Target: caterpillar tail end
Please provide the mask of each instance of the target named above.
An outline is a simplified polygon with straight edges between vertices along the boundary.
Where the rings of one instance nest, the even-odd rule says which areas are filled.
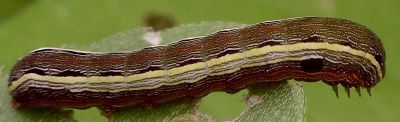
[[[12,108],[17,109],[21,108],[22,104],[18,102],[14,99],[11,101],[11,104]]]

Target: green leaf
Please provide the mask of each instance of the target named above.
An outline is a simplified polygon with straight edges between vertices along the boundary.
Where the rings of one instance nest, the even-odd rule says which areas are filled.
[[[234,1],[230,0],[180,1],[178,4],[169,0],[143,1],[124,1],[96,0],[96,2],[85,0],[0,0],[0,64],[6,65],[4,77],[8,74],[15,61],[30,51],[40,47],[59,46],[63,44],[87,45],[107,35],[126,29],[142,25],[143,16],[152,11],[165,13],[172,16],[179,23],[190,23],[207,20],[227,20],[248,23],[255,23],[270,20],[302,16],[331,16],[353,20],[372,29],[382,40],[387,53],[386,74],[385,79],[372,89],[372,97],[368,96],[366,90],[362,90],[362,98],[352,89],[351,98],[347,98],[343,88],[339,87],[340,98],[336,98],[330,87],[322,82],[304,83],[304,88],[307,100],[307,121],[326,121],[330,122],[343,121],[400,121],[400,97],[395,93],[399,92],[400,78],[400,55],[398,57],[400,41],[396,40],[400,31],[399,25],[400,17],[396,11],[400,11],[400,0],[388,0],[383,2],[378,0],[303,0],[299,1],[285,0]],[[245,106],[239,106],[240,94],[230,95],[224,95],[224,93],[213,93],[205,98],[200,109],[212,114],[218,120],[226,120],[240,114],[240,109]],[[105,119],[97,120],[101,117],[91,117],[98,114],[97,109],[91,109],[92,113],[88,114],[81,111],[74,112],[77,118],[87,121],[106,121]],[[216,106],[212,104],[223,103],[220,97],[236,100],[226,104]],[[0,116],[5,112],[0,111]]]
[[[197,100],[176,100],[178,101],[173,101],[153,106],[149,108],[150,107],[141,106],[137,106],[126,108],[123,109],[113,113],[112,118],[111,116],[110,121],[120,122],[125,121],[135,121],[139,122],[144,121],[149,121],[182,120],[190,120],[195,116],[198,112],[196,109],[196,104]],[[206,120],[206,118],[197,118],[202,120]]]
[[[248,108],[237,118],[234,120],[239,121],[249,122],[256,121],[267,121],[271,122],[286,121],[305,121],[305,110],[306,110],[304,94],[301,84],[290,84],[285,82],[280,84],[264,84],[254,85],[249,88],[249,94],[247,98],[248,103],[256,103],[258,104],[253,104]]]

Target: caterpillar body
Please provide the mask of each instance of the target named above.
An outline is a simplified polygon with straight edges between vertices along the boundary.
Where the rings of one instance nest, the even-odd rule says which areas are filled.
[[[369,29],[361,25],[348,20],[328,17],[301,17],[280,20],[268,21],[240,28],[219,31],[205,36],[184,39],[165,45],[149,47],[129,52],[102,53],[98,52],[88,52],[54,48],[42,48],[31,52],[16,63],[9,78],[9,87],[15,108],[23,108],[52,107],[59,108],[85,108],[95,106],[125,107],[140,104],[154,104],[189,97],[201,97],[211,92],[222,91],[233,93],[255,83],[274,83],[292,79],[311,82],[321,80],[337,89],[337,84],[342,84],[347,90],[352,87],[369,89],[383,79],[385,74],[385,53],[380,39]]]

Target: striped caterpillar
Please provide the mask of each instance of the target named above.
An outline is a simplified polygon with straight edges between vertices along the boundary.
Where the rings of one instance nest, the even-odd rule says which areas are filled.
[[[224,91],[228,93],[234,93],[256,83],[275,83],[293,79],[301,81],[313,82],[321,80],[331,86],[336,93],[338,84],[343,85],[348,93],[351,87],[355,87],[360,94],[360,87],[370,89],[383,79],[385,74],[385,53],[380,39],[368,28],[348,20],[326,17],[302,17],[280,20],[268,21],[236,29],[223,30],[204,36],[185,39],[165,45],[149,47],[129,52],[104,53],[96,52],[88,52],[54,48],[42,48],[31,52],[16,63],[9,78],[9,86],[10,92],[13,97],[13,107],[18,108],[38,108],[43,107],[66,108],[85,108],[94,106],[113,107],[117,108],[142,104],[155,104],[182,98],[198,98],[215,91]]]

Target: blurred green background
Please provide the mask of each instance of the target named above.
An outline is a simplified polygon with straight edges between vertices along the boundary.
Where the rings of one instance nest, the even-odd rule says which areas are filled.
[[[307,121],[400,121],[400,98],[399,94],[400,78],[400,59],[398,55],[400,51],[400,41],[396,41],[400,32],[400,5],[398,0],[364,0],[360,1],[340,0],[265,0],[261,1],[233,0],[222,0],[218,1],[212,0],[193,1],[181,0],[154,0],[150,2],[142,2],[126,0],[86,0],[82,1],[60,0],[0,0],[0,65],[4,66],[7,73],[16,61],[30,51],[40,47],[59,47],[66,44],[80,46],[90,44],[115,33],[125,30],[144,26],[144,16],[150,12],[160,12],[171,16],[178,24],[197,23],[203,21],[229,21],[245,23],[255,23],[270,20],[302,16],[331,16],[353,20],[368,27],[378,34],[383,41],[387,55],[387,73],[385,79],[373,89],[373,96],[369,97],[364,89],[362,92],[363,96],[359,98],[354,89],[352,89],[351,99],[346,97],[343,88],[340,88],[340,98],[336,98],[330,87],[320,82],[316,83],[304,83],[307,108]],[[207,97],[201,110],[209,113],[219,120],[230,120],[239,114],[243,106],[237,107],[241,95],[230,96],[223,93],[215,93]],[[80,120],[87,121],[99,120],[106,121],[100,117],[95,109],[87,111],[77,111],[77,116]],[[237,100],[230,104],[229,100]]]

